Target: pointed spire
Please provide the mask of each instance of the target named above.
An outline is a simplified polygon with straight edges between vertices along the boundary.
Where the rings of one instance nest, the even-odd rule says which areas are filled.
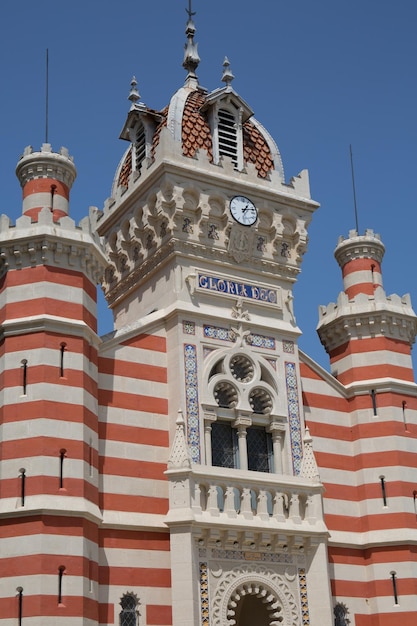
[[[131,82],[130,86],[131,84],[130,94],[129,92],[128,100],[130,100],[132,104],[131,109],[135,108],[136,105],[140,98],[141,97],[137,88],[137,81],[135,76],[133,76]]]
[[[176,422],[176,431],[173,444],[170,453],[168,461],[168,469],[187,468],[191,468],[191,458],[186,441],[185,430],[185,424],[182,412],[180,409]]]
[[[185,44],[185,48],[183,66],[187,73],[186,85],[192,83],[196,86],[199,83],[195,71],[199,65],[200,59],[198,54],[197,45],[194,41],[194,37],[196,30],[192,17],[196,13],[192,11],[192,0],[189,0],[189,8],[186,10],[188,14],[188,19],[185,33],[187,37],[187,43]]]
[[[308,428],[306,427],[304,436],[303,441],[303,455],[300,472],[299,476],[306,478],[314,480],[319,481],[320,479],[318,468],[314,454],[313,447],[313,440],[311,436]]]
[[[227,57],[228,56],[226,56],[223,63],[223,69],[222,82],[226,83],[226,86],[229,87],[234,78],[235,78],[230,68],[230,63]]]

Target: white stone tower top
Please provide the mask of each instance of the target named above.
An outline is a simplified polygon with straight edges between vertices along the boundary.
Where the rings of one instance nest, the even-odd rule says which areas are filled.
[[[76,177],[76,169],[72,159],[66,148],[62,147],[59,152],[53,152],[50,144],[44,143],[39,151],[35,152],[31,146],[26,147],[23,154],[16,167],[16,173],[23,191],[23,214],[31,217],[33,221],[37,221],[39,212],[45,207],[49,208],[53,214],[54,221],[58,221],[60,217],[68,216],[69,210],[69,197],[70,191]]]

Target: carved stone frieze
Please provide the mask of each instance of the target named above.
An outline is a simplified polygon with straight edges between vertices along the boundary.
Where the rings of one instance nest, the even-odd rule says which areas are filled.
[[[109,262],[114,271],[113,280],[109,283],[106,275],[103,286],[106,297],[111,304],[124,296],[126,287],[130,289],[134,281],[143,280],[156,265],[164,260],[174,251],[198,258],[208,258],[225,263],[250,263],[271,274],[293,281],[300,270],[301,258],[307,246],[306,224],[309,218],[307,211],[304,219],[285,208],[285,218],[280,212],[280,207],[269,205],[260,208],[260,219],[258,224],[251,228],[244,228],[234,223],[228,212],[228,196],[210,193],[195,186],[175,184],[168,178],[163,179],[159,188],[150,190],[145,197],[131,202],[131,206],[124,211],[123,222],[115,222],[108,230],[101,232]]]

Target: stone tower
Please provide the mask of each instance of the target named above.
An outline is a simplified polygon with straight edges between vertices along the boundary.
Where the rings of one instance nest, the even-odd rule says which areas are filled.
[[[0,230],[1,270],[1,379],[0,500],[2,573],[1,577],[0,624],[22,623],[23,618],[31,618],[31,624],[56,624],[58,619],[71,624],[97,623],[98,613],[98,528],[101,517],[99,506],[98,443],[96,285],[102,274],[106,263],[92,230],[91,219],[85,218],[78,228],[68,214],[69,192],[77,171],[65,148],[56,153],[45,143],[38,153],[27,147],[16,168],[23,190],[23,214],[14,225],[2,215]]]

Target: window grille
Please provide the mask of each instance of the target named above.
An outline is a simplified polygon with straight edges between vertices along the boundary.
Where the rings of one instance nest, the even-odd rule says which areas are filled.
[[[271,472],[272,439],[270,433],[266,432],[265,428],[259,427],[252,427],[247,430],[247,442],[248,464],[248,469],[251,470],[263,472]]]
[[[212,465],[215,466],[230,468],[237,468],[237,441],[236,432],[232,427],[230,423],[224,422],[214,422],[212,425]]]
[[[234,165],[237,166],[238,152],[237,127],[235,117],[232,113],[224,109],[219,109],[218,114],[218,132],[219,154],[231,158]]]
[[[120,626],[138,626],[138,613],[137,608],[138,602],[134,595],[128,594],[123,596],[120,603],[122,607],[122,610],[120,614]]]
[[[350,620],[348,618],[348,609],[342,604],[337,604],[334,608],[334,615],[335,619],[334,622],[335,626],[347,626],[350,624]]]

